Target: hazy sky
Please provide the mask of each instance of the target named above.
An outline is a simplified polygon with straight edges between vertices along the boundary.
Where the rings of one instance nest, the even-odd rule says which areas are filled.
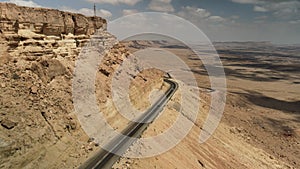
[[[97,14],[109,20],[113,20],[125,15],[140,12],[147,12],[151,11],[164,12],[182,17],[197,25],[212,41],[270,41],[274,43],[280,43],[289,44],[296,43],[300,44],[300,0],[0,0],[3,2],[10,2],[25,6],[35,6],[53,8],[75,12],[82,13],[86,15],[93,15],[93,3],[97,4]]]

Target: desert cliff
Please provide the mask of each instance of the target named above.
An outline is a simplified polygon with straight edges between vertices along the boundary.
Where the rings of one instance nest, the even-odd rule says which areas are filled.
[[[72,96],[72,84],[75,62],[82,49],[90,40],[92,35],[97,32],[98,42],[104,46],[106,54],[97,74],[96,92],[100,106],[106,105],[110,97],[110,86],[113,73],[120,63],[130,55],[125,47],[118,43],[115,37],[106,31],[107,21],[99,17],[87,17],[82,15],[51,9],[21,7],[7,3],[0,3],[0,94],[0,164],[0,168],[72,168],[77,167],[88,158],[93,151],[100,147],[93,142],[93,138],[89,138],[82,129],[74,111]],[[155,85],[162,84],[162,78],[155,73],[145,79],[157,79]],[[107,116],[112,116],[108,108],[105,112]]]

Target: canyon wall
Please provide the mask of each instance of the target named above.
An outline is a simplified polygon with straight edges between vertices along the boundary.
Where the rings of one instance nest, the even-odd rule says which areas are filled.
[[[107,26],[106,20],[98,17],[86,17],[80,14],[75,14],[52,9],[36,8],[20,7],[13,4],[5,3],[0,3],[0,32],[5,41],[0,43],[6,43],[9,52],[15,52],[14,55],[22,56],[26,55],[29,56],[43,56],[47,55],[53,57],[61,57],[70,56],[76,54],[81,50],[76,47],[82,47],[88,40],[97,30],[101,30],[105,31]],[[31,46],[39,46],[34,48]]]
[[[117,39],[106,31],[107,21],[99,17],[86,17],[80,14],[75,14],[51,9],[20,7],[13,4],[5,3],[0,3],[0,94],[0,115],[0,168],[72,168],[79,165],[92,151],[96,149],[95,145],[92,141],[84,132],[81,128],[76,117],[72,103],[72,78],[75,62],[83,46],[89,41],[91,36],[97,31],[102,38],[103,43],[111,43],[112,46]],[[107,84],[104,79],[103,83]]]
[[[123,60],[129,57],[129,53],[124,46],[118,43],[115,37],[106,31],[107,21],[99,17],[87,17],[82,15],[50,9],[21,7],[7,3],[0,3],[0,119],[0,168],[72,168],[77,167],[88,158],[91,153],[100,147],[93,142],[93,138],[89,138],[82,129],[75,112],[72,99],[72,82],[76,59],[83,48],[97,31],[97,41],[105,47],[106,53],[97,73],[96,94],[100,107],[105,107],[104,113],[111,118],[112,123],[119,124],[115,117],[116,112],[112,113],[111,94],[110,87],[113,73]],[[150,78],[161,78],[158,82],[162,84],[162,78],[154,75]],[[145,77],[150,82],[149,77]]]

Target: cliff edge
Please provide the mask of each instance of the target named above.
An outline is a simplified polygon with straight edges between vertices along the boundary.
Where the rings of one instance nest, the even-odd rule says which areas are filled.
[[[94,151],[100,147],[93,142],[93,138],[89,138],[82,129],[75,112],[72,99],[72,82],[75,64],[82,49],[96,32],[100,44],[105,47],[106,53],[97,73],[96,84],[97,100],[101,107],[107,107],[103,111],[107,116],[112,117],[109,121],[117,126],[120,124],[111,111],[113,107],[111,103],[111,94],[110,90],[113,73],[124,60],[129,57],[129,53],[124,46],[118,43],[115,37],[106,31],[107,21],[99,17],[88,17],[78,14],[51,9],[22,7],[8,3],[0,3],[0,119],[0,168],[71,168],[78,167]],[[162,78],[156,74],[151,77],[145,77],[150,83],[150,78],[160,78],[157,82],[162,84]]]

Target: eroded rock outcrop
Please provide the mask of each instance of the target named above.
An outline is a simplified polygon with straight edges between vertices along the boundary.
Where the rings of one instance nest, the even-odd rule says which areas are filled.
[[[88,137],[82,130],[77,120],[72,103],[72,78],[75,62],[83,46],[89,41],[91,37],[97,30],[103,44],[111,45],[115,42],[115,38],[106,31],[106,20],[98,17],[86,17],[80,14],[76,14],[50,9],[20,7],[13,4],[4,3],[0,3],[0,94],[1,92],[0,101],[0,168],[49,168],[50,166],[54,168],[65,168],[67,164],[74,167],[79,165],[96,146],[91,144]],[[64,165],[63,161],[67,161]]]
[[[82,129],[75,112],[72,97],[72,82],[76,60],[83,48],[93,37],[104,50],[105,55],[98,69],[96,81],[96,93],[100,107],[108,106],[106,113],[119,126],[115,114],[110,114],[113,106],[111,102],[111,82],[114,72],[123,61],[130,56],[125,47],[117,42],[116,38],[106,31],[106,21],[98,17],[86,17],[80,14],[75,14],[51,9],[20,7],[13,4],[0,3],[0,120],[0,168],[74,168],[84,161],[92,151],[98,149],[97,144],[91,143],[93,139],[88,137]],[[156,79],[161,77],[153,75]],[[142,79],[147,78],[140,75]]]
[[[70,56],[78,53],[77,47],[82,47],[94,33],[98,30],[106,30],[107,21],[99,17],[86,17],[80,14],[74,14],[53,9],[35,8],[21,7],[8,3],[0,3],[0,31],[2,38],[2,44],[4,39],[7,43],[8,51],[20,56],[43,56],[48,55],[54,57],[61,57]]]

